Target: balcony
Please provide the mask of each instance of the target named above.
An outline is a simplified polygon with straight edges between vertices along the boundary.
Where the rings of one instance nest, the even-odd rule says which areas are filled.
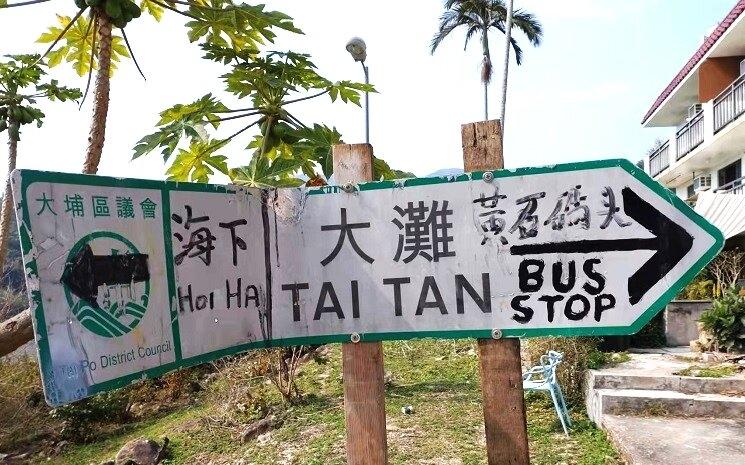
[[[730,86],[714,99],[713,107],[714,121],[714,134],[718,133],[722,129],[745,113],[745,79],[741,76]]]
[[[676,160],[679,160],[703,143],[704,139],[704,111],[702,110],[696,114],[684,125],[676,132]]]
[[[745,193],[744,189],[745,185],[745,177],[741,177],[737,179],[721,186],[715,190],[716,193],[725,194],[737,194],[741,195]]]
[[[669,141],[666,141],[650,154],[649,159],[649,170],[652,177],[656,176],[669,167],[670,158],[669,149]]]
[[[711,173],[743,157],[745,150],[745,88],[745,78],[736,81],[715,98],[702,104],[700,110],[690,116],[687,121],[651,152],[647,161],[648,171],[651,176],[664,185],[671,188],[684,187],[692,182],[694,175]]]

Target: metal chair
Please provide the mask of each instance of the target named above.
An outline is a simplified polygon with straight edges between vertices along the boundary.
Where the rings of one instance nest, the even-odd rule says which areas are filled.
[[[556,377],[556,369],[563,359],[563,354],[555,351],[548,351],[548,353],[541,356],[539,361],[540,365],[534,366],[523,374],[523,389],[526,391],[544,391],[550,393],[556,412],[564,431],[567,436],[569,435],[568,427],[572,425],[563,394],[560,386]]]

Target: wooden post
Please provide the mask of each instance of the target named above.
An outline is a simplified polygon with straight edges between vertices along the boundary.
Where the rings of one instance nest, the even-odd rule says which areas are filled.
[[[347,461],[348,465],[387,465],[387,450],[383,356],[382,344],[377,342],[342,343],[344,400],[346,424],[346,439]],[[368,144],[346,144],[333,146],[333,161],[335,184],[341,185],[372,180],[372,146]]]
[[[529,465],[529,456],[525,408],[522,385],[522,375],[520,353],[520,340],[516,338],[508,339],[478,339],[481,384],[484,415],[487,455],[489,465]],[[491,120],[462,125],[462,143],[465,172],[503,169],[503,156],[500,120]]]

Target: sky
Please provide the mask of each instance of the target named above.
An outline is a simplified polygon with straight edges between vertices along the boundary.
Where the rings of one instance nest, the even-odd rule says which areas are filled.
[[[504,159],[507,168],[610,158],[641,159],[657,137],[666,136],[669,130],[641,128],[640,121],[652,102],[734,4],[735,0],[573,0],[567,3],[553,0],[515,0],[515,7],[534,13],[544,26],[543,45],[533,49],[518,32],[524,51],[523,66],[511,65],[507,106]],[[267,8],[282,11],[292,16],[305,35],[282,33],[269,49],[310,53],[321,74],[332,80],[363,80],[362,69],[344,50],[345,43],[355,35],[367,41],[370,77],[379,92],[370,96],[371,140],[375,153],[395,167],[423,176],[439,169],[462,167],[460,124],[483,119],[482,87],[479,80],[480,48],[476,39],[463,51],[464,31],[455,31],[432,56],[428,48],[442,10],[442,1],[266,0]],[[127,26],[127,34],[147,80],[140,77],[131,61],[122,63],[113,79],[106,142],[98,174],[122,177],[163,179],[166,166],[158,152],[132,161],[132,147],[144,135],[152,132],[160,111],[176,103],[188,103],[209,92],[223,96],[220,76],[226,68],[202,59],[199,48],[188,41],[181,16],[167,13],[159,24],[146,15]],[[17,167],[77,173],[82,168],[93,98],[89,98],[80,111],[75,104],[42,104],[47,117],[42,128],[23,127]],[[56,0],[38,5],[0,10],[0,54],[42,52],[45,47],[34,42],[44,29],[55,22],[55,12],[72,16],[76,10],[71,0]],[[326,97],[296,104],[297,116],[306,123],[319,122],[338,127],[346,143],[364,142],[364,111],[359,107],[330,102]],[[490,90],[490,118],[498,117],[504,42],[498,31],[489,36],[496,72]],[[243,149],[251,137],[247,136],[224,149],[232,167],[249,163],[251,153]],[[70,86],[85,87],[85,81],[63,64],[51,70],[51,76]],[[227,178],[215,177],[212,182],[227,182]],[[230,107],[236,100],[225,98]]]

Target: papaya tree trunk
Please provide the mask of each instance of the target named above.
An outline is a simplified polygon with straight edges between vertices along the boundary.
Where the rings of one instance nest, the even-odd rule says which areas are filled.
[[[17,349],[33,339],[33,327],[30,309],[25,309],[19,314],[0,323],[0,356],[4,356],[13,352]]]
[[[0,273],[4,272],[4,267],[7,254],[7,249],[11,223],[12,223],[13,207],[13,203],[10,179],[11,173],[16,168],[17,150],[17,142],[13,137],[9,137],[8,146],[8,167],[5,191],[3,197],[2,208],[0,212]],[[17,133],[18,122],[10,121],[10,127],[16,127],[16,130],[9,130],[9,134]]]
[[[33,338],[33,330],[30,310],[27,309],[17,315],[0,323],[0,356],[9,354]],[[0,215],[0,270],[4,270],[4,266],[7,255],[7,247],[13,213],[13,205],[10,181],[10,173],[15,169],[17,156],[17,141],[9,136],[8,167],[8,177]],[[18,122],[11,121],[10,125],[18,125]],[[12,134],[17,131],[8,131]]]
[[[97,172],[101,157],[105,139],[106,122],[109,104],[111,51],[112,39],[112,25],[109,18],[103,11],[99,11],[96,18],[98,37],[98,69],[96,73],[94,88],[94,104],[87,149],[83,172],[87,174],[93,174]]]
[[[93,174],[97,172],[101,157],[105,139],[106,120],[109,106],[111,53],[112,37],[112,24],[104,11],[98,10],[96,17],[97,36],[98,49],[97,53],[98,63],[94,86],[94,106],[83,173]],[[32,322],[30,309],[27,309],[12,318],[0,323],[0,356],[6,355],[14,351],[33,338]],[[2,222],[6,221],[3,216]]]

